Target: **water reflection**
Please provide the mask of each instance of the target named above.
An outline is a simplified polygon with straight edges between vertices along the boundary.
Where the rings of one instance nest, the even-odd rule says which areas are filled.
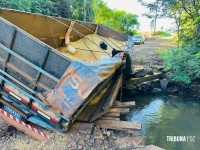
[[[132,109],[130,114],[124,116],[123,119],[125,120],[129,120],[142,123],[142,132],[147,138],[148,143],[157,145],[166,149],[189,150],[200,150],[200,101],[194,99],[188,98],[183,98],[175,96],[161,95],[147,95],[145,96],[138,96],[133,98],[136,102],[136,108]],[[167,142],[166,136],[196,136],[195,142]]]

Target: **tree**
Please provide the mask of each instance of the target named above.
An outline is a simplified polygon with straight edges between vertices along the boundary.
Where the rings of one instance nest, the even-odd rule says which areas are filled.
[[[179,34],[177,35],[180,35],[180,30],[179,32],[180,27],[183,28],[181,29],[184,34],[184,39],[189,39],[189,41],[192,39],[196,41],[197,41],[200,39],[199,30],[200,22],[198,18],[200,14],[200,1],[198,0],[164,0],[163,3],[165,3],[168,9],[166,10],[168,10],[166,14],[171,18],[174,18],[178,28]]]
[[[125,34],[133,35],[134,33],[134,32],[133,28],[139,24],[137,19],[137,15],[136,15],[129,13],[126,12],[122,10],[113,10],[108,7],[106,3],[101,0],[95,0],[93,4],[95,18],[94,16],[94,22],[97,23],[101,23],[110,27],[120,32],[127,33]]]
[[[56,16],[83,21],[100,23],[104,24],[118,31],[132,35],[133,33],[134,35],[134,30],[133,30],[135,25],[138,25],[137,17],[136,15],[119,10],[113,10],[108,7],[106,3],[105,3],[101,0],[8,0],[10,1],[4,0],[0,0],[0,7],[10,8],[34,13],[38,13],[52,16]]]
[[[163,9],[166,9],[165,14],[166,17],[169,17],[174,19],[177,26],[178,44],[179,48],[174,48],[167,50],[164,54],[163,52],[163,56],[165,67],[166,72],[167,70],[167,75],[173,80],[177,82],[183,82],[188,84],[192,82],[192,81],[200,78],[200,50],[199,52],[200,46],[200,16],[199,18],[200,12],[200,1],[198,0],[163,0]]]
[[[149,3],[144,0],[137,0],[142,3],[141,4],[149,9],[149,12],[148,13],[144,13],[143,15],[150,19],[153,19],[154,21],[154,35],[156,31],[157,22],[157,19],[163,17],[163,1],[161,0],[156,0],[153,2],[151,2]]]
[[[183,16],[182,18],[184,11],[182,7],[181,9],[181,3],[175,0],[164,0],[163,2],[163,6],[166,7],[165,12],[165,17],[167,17],[171,18],[175,20],[175,22],[177,29],[178,42],[177,43],[178,47],[180,47],[181,33],[181,26],[183,23],[183,18],[182,20]]]

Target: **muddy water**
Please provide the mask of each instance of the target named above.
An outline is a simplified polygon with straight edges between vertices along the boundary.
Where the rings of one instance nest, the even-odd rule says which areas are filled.
[[[153,144],[159,146],[168,150],[200,150],[200,100],[188,98],[183,98],[175,96],[163,95],[149,95],[147,96],[139,96],[131,98],[131,100],[135,100],[137,106],[131,110],[131,113],[122,117],[122,119],[142,123],[142,129],[141,133],[146,136],[147,142],[149,144]],[[174,139],[174,136],[180,136],[178,137],[181,142]],[[173,136],[173,140],[169,137],[166,136]]]

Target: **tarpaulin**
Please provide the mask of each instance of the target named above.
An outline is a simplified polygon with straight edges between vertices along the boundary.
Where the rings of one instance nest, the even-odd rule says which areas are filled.
[[[119,67],[122,62],[122,57],[124,53],[120,53],[114,57],[101,60],[94,63],[87,63],[79,61],[76,61],[72,62],[58,83],[55,89],[49,92],[43,94],[45,103],[51,107],[61,112],[66,118],[70,119],[76,110],[80,107],[95,88],[97,85],[114,73],[117,68]]]

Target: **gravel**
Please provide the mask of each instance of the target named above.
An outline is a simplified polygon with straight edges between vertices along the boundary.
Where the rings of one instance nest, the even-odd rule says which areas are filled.
[[[115,141],[123,137],[128,137],[131,135],[126,131],[117,131],[101,129],[97,126],[94,129],[91,135],[88,135],[81,133],[78,132],[77,129],[72,126],[67,133],[63,134],[64,133],[50,131],[39,127],[43,132],[47,134],[52,138],[48,141],[43,143],[36,141],[32,138],[26,135],[22,132],[18,131],[13,127],[9,125],[5,124],[3,124],[0,128],[0,144],[1,150],[55,150],[70,150],[79,149],[102,150],[120,150],[119,146]],[[144,144],[144,140],[141,142],[137,144],[139,145],[133,145],[132,149],[133,148],[137,148],[135,147]],[[129,143],[129,147],[121,148],[122,149],[130,149],[130,145]],[[133,134],[134,137],[141,136],[138,134]],[[138,147],[138,149],[142,149],[140,148]]]

